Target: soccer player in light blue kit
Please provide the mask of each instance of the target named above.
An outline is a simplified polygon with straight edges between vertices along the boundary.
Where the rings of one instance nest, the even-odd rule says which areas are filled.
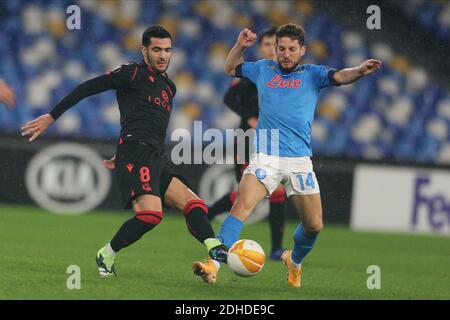
[[[258,203],[273,192],[280,183],[284,185],[287,195],[292,201],[301,222],[294,232],[294,245],[292,250],[286,250],[281,257],[288,270],[288,286],[300,287],[301,279],[301,264],[305,257],[312,249],[323,226],[322,209],[319,186],[311,163],[311,130],[317,99],[320,89],[334,85],[348,84],[374,72],[381,67],[381,61],[373,59],[367,60],[357,67],[338,70],[319,65],[307,64],[300,64],[301,57],[305,54],[304,37],[304,29],[301,25],[287,24],[278,28],[276,35],[277,62],[270,60],[261,60],[254,62],[244,62],[243,51],[255,43],[257,35],[248,29],[241,30],[235,45],[230,51],[225,64],[225,72],[231,76],[247,78],[257,85],[259,100],[259,119],[256,131],[256,153],[252,155],[250,162],[239,185],[237,198],[233,207],[219,230],[218,236],[228,248],[238,240],[243,224]],[[193,266],[195,273],[201,275],[205,282],[215,282],[220,263],[210,258],[203,262],[196,261]]]

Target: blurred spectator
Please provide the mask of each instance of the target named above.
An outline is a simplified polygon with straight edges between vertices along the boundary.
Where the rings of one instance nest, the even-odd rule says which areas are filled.
[[[241,1],[202,0],[198,1],[171,0],[133,1],[77,1],[83,14],[81,30],[69,30],[65,27],[66,7],[74,2],[67,0],[40,1],[12,0],[0,2],[0,74],[17,91],[16,101],[21,107],[10,112],[0,107],[0,132],[13,130],[37,115],[47,111],[79,82],[129,61],[139,61],[140,57],[135,55],[139,42],[139,36],[149,24],[162,24],[174,34],[174,60],[168,72],[178,86],[168,136],[177,128],[192,129],[194,120],[201,120],[203,130],[210,128],[227,129],[237,126],[240,119],[224,106],[222,99],[232,79],[223,73],[224,60],[239,31],[247,26],[258,32],[270,25],[290,22],[299,23],[305,26],[307,53],[301,63],[316,63],[338,68],[348,65],[356,65],[371,55],[384,62],[383,71],[365,81],[342,87],[326,89],[320,94],[312,136],[314,155],[354,157],[369,159],[419,161],[450,163],[450,93],[433,81],[432,76],[423,67],[413,62],[414,52],[409,56],[401,56],[387,43],[373,43],[356,30],[345,29],[339,22],[317,10],[313,0]],[[115,140],[119,133],[117,104],[112,92],[80,102],[78,108],[67,113],[48,134]],[[423,15],[432,32],[448,35],[450,19],[450,2],[416,0],[399,2],[413,13]],[[256,60],[256,50],[249,50],[247,59]]]
[[[15,104],[15,94],[14,90],[10,87],[8,85],[6,82],[0,79],[0,103],[6,104],[11,110]]]

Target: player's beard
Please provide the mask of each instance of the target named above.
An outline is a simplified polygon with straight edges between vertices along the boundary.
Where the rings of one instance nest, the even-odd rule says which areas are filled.
[[[147,59],[152,68],[158,73],[162,73],[161,74],[166,72],[169,66],[170,62],[170,57],[168,60],[167,58],[166,68],[163,70],[158,69],[157,66],[156,61],[154,61],[147,53]]]
[[[292,67],[288,68],[284,68],[282,65],[280,60],[277,61],[279,66],[279,69],[284,72],[287,73],[289,73],[293,71],[297,68],[300,63],[300,58]]]

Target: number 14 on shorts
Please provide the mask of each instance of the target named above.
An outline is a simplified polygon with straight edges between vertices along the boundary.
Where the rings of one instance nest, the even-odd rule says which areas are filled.
[[[314,190],[316,185],[315,180],[313,174],[313,172],[305,172],[296,175],[296,178],[299,184],[301,191],[303,192],[307,189]]]

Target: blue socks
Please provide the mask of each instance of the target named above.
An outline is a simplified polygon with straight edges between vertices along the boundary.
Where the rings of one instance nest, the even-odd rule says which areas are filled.
[[[303,229],[303,225],[299,224],[294,233],[294,246],[292,251],[291,256],[292,261],[296,264],[300,264],[308,253],[311,251],[316,241],[318,234],[316,233],[312,234],[308,233]]]
[[[300,264],[306,256],[312,249],[315,243],[319,233],[308,233],[303,229],[303,225],[299,224],[294,233],[294,245],[291,256],[292,260],[295,264]],[[217,235],[227,247],[231,247],[239,238],[241,231],[243,227],[244,223],[232,215],[228,215],[227,217],[221,226],[219,231]]]
[[[243,227],[244,223],[235,217],[230,214],[226,218],[221,226],[219,231],[217,235],[227,247],[231,247],[239,238],[241,231]]]

